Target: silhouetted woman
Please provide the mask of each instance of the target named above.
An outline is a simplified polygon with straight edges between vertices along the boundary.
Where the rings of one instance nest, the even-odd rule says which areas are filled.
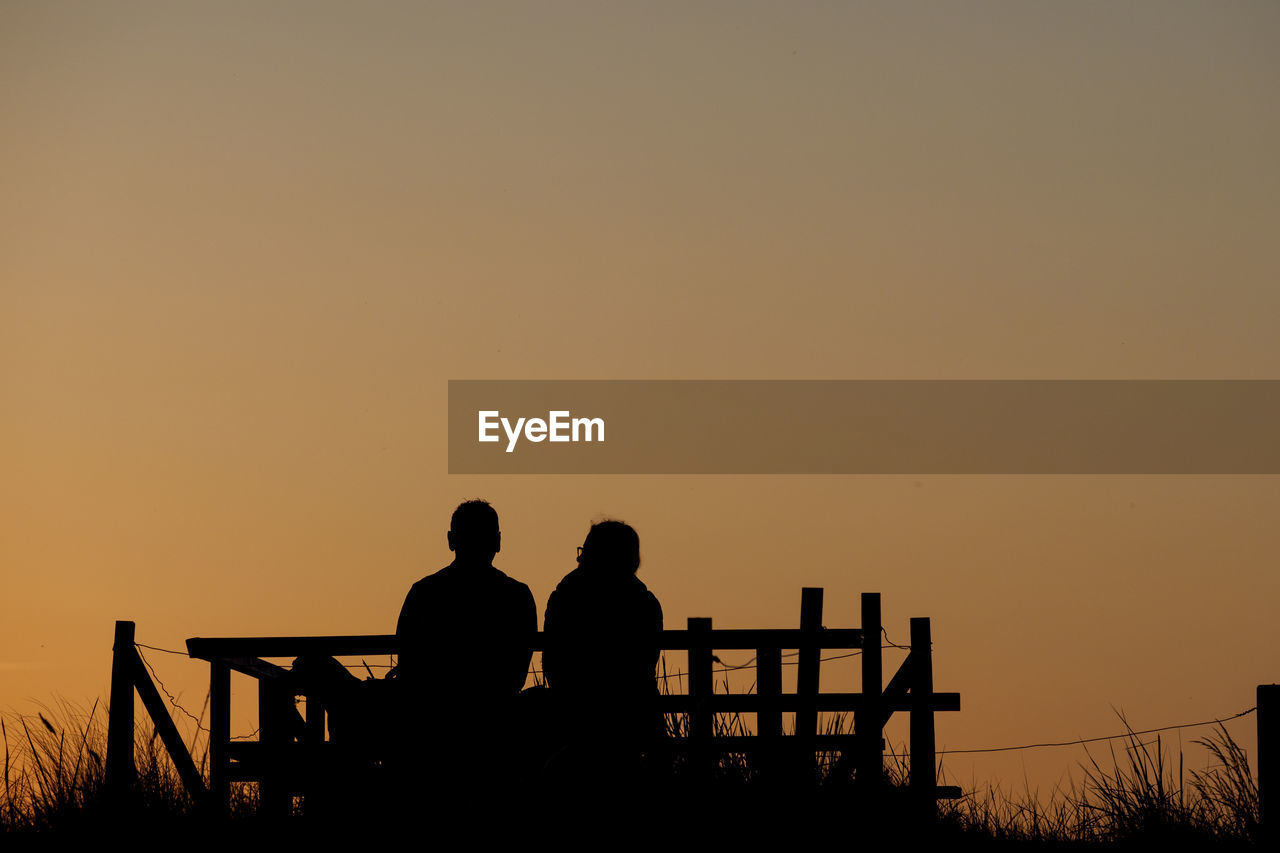
[[[619,766],[621,757],[636,757],[651,746],[663,730],[656,704],[658,693],[655,670],[659,654],[659,633],[662,629],[662,609],[657,599],[635,575],[641,562],[637,531],[621,521],[609,520],[592,525],[578,554],[579,566],[565,577],[550,596],[545,611],[543,669],[568,746],[569,763],[600,757],[606,765]]]

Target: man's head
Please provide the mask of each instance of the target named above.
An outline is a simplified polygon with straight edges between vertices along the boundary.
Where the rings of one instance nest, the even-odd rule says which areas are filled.
[[[500,532],[498,515],[491,505],[479,499],[464,502],[457,507],[451,517],[451,525],[447,537],[450,550],[455,552],[460,560],[467,562],[477,561],[490,562],[500,550]]]
[[[584,541],[579,559],[581,564],[591,570],[617,571],[621,573],[633,574],[638,570],[640,559],[638,534],[632,527],[618,520],[605,520],[592,525]]]

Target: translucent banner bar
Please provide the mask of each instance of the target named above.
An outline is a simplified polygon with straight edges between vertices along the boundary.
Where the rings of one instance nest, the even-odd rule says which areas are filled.
[[[449,472],[455,474],[1280,474],[1280,380],[866,380],[834,381],[776,380],[684,381],[655,380],[457,380],[449,382]]]

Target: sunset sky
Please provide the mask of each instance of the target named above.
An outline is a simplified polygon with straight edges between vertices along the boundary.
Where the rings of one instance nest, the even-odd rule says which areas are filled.
[[[1264,2],[734,3],[4,3],[0,25],[0,710],[27,713],[58,695],[87,704],[107,693],[113,620],[136,619],[139,642],[179,650],[187,636],[390,633],[409,584],[446,564],[448,514],[461,499],[487,497],[502,516],[500,568],[530,585],[541,610],[593,519],[619,517],[640,532],[644,580],[662,601],[669,628],[708,615],[721,627],[794,627],[802,586],[825,586],[827,626],[856,627],[860,591],[881,591],[889,636],[904,643],[909,616],[932,616],[937,688],[962,693],[963,711],[939,717],[938,748],[998,746],[1114,733],[1120,708],[1137,728],[1201,720],[1250,708],[1256,684],[1280,680],[1280,478],[1273,476],[449,476],[448,379],[1280,379],[1280,4]],[[1079,749],[946,758],[953,779],[1050,786],[1085,756]],[[154,652],[150,657],[169,688],[198,713],[207,685],[207,665]],[[239,692],[234,731],[253,729],[252,692]],[[1252,752],[1253,718],[1231,725]]]

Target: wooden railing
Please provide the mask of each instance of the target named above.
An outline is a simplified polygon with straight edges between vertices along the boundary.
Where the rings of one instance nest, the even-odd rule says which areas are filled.
[[[715,629],[710,618],[690,618],[686,630],[663,630],[658,643],[663,651],[688,653],[687,692],[660,696],[661,711],[686,717],[687,737],[673,739],[674,747],[687,750],[693,772],[710,772],[724,752],[754,753],[770,767],[783,755],[813,760],[817,752],[838,752],[863,794],[873,797],[884,784],[884,726],[895,712],[909,713],[909,790],[923,817],[933,816],[938,798],[959,796],[958,789],[936,785],[935,712],[960,710],[959,693],[934,693],[930,620],[911,618],[908,657],[884,684],[880,594],[862,594],[860,628],[822,628],[822,588],[803,589],[799,629]],[[265,658],[293,659],[304,655],[342,657],[396,654],[396,635],[347,636],[198,638],[187,640],[188,655],[210,663],[209,802],[220,809],[228,803],[232,781],[258,781],[262,810],[287,814],[294,794],[307,795],[307,778],[326,757],[326,722],[323,702],[306,701],[304,718],[294,702],[301,688],[286,669]],[[258,740],[231,739],[231,671],[248,675],[258,682]],[[714,687],[714,653],[735,650],[755,652],[756,691],[748,694],[716,693]],[[861,689],[858,693],[822,692],[818,686],[823,651],[860,652]],[[132,632],[126,642],[118,634],[116,666],[122,668],[119,681],[113,668],[112,731],[123,741],[123,725],[116,725],[117,692],[151,684],[132,644]],[[714,714],[754,714],[755,735],[716,736]],[[819,713],[853,713],[852,734],[823,734],[818,730]],[[798,651],[796,692],[782,692],[783,650]],[[158,698],[142,694],[153,717],[165,711]],[[794,732],[784,735],[783,713],[795,713]],[[196,776],[188,786],[196,794],[206,790]],[[541,651],[541,634],[534,648]],[[122,754],[122,744],[111,752]]]
[[[689,736],[681,745],[697,760],[710,766],[720,751],[791,752],[835,750],[852,759],[856,779],[865,791],[883,784],[883,727],[894,712],[909,713],[910,790],[924,817],[934,814],[937,799],[960,796],[958,788],[935,784],[934,712],[960,710],[959,694],[933,692],[932,649],[929,618],[911,618],[909,655],[883,688],[880,599],[877,593],[863,593],[861,629],[821,628],[822,589],[803,589],[801,629],[713,629],[711,619],[690,619],[686,630],[662,632],[661,649],[689,653],[689,692],[660,698],[664,712],[687,715]],[[134,782],[135,690],[171,757],[184,786],[196,801],[216,809],[226,807],[232,780],[258,781],[264,810],[286,811],[298,774],[289,772],[291,763],[324,760],[317,747],[325,741],[326,721],[321,703],[307,702],[305,719],[298,715],[285,669],[262,658],[295,658],[301,655],[362,656],[395,654],[396,635],[304,637],[194,638],[187,641],[189,655],[211,663],[209,785],[194,764],[137,650],[134,622],[118,621],[115,626],[106,763],[107,788],[118,793]],[[1280,686],[1270,684],[1257,686],[1258,788],[1262,837],[1274,843],[1280,832]],[[230,674],[234,669],[258,681],[259,740],[235,743],[230,736]],[[750,695],[713,692],[713,653],[747,649],[756,653],[756,692]],[[858,650],[861,660],[861,693],[821,693],[818,688],[822,650]],[[756,716],[755,736],[714,737],[715,713],[750,713]],[[854,712],[855,730],[852,735],[820,735],[816,729],[819,712]],[[782,650],[795,649],[799,653],[796,693],[782,693]],[[796,713],[795,734],[783,736],[782,713]]]
[[[884,686],[880,597],[877,592],[862,595],[862,628],[830,629],[821,627],[823,590],[809,587],[803,593],[799,629],[714,629],[710,618],[690,618],[687,629],[662,631],[660,649],[688,653],[688,692],[660,697],[663,712],[688,715],[688,737],[677,744],[688,749],[693,766],[712,766],[721,752],[794,752],[837,751],[852,758],[855,779],[869,792],[883,783],[883,727],[894,712],[910,713],[910,790],[930,813],[938,796],[955,796],[957,791],[935,785],[934,712],[960,710],[959,694],[933,692],[931,635],[928,618],[911,619],[910,654]],[[186,642],[190,656],[210,661],[210,786],[215,798],[224,803],[232,780],[259,780],[264,809],[284,809],[292,792],[285,770],[294,741],[323,740],[325,723],[320,703],[308,703],[306,719],[299,718],[281,669],[263,658],[295,658],[302,655],[363,656],[395,654],[397,647],[395,635],[362,636],[219,638],[193,638]],[[230,736],[230,674],[234,670],[258,679],[260,736],[256,742],[233,743]],[[733,650],[755,651],[758,689],[752,694],[715,693],[713,682],[713,654]],[[819,688],[821,654],[824,650],[861,651],[862,689],[860,693],[822,693]],[[755,714],[756,735],[715,737],[714,713]],[[855,721],[853,734],[822,735],[817,728],[819,712],[851,712]],[[782,651],[798,650],[796,692],[782,693]],[[784,737],[782,714],[795,712],[794,734]]]

